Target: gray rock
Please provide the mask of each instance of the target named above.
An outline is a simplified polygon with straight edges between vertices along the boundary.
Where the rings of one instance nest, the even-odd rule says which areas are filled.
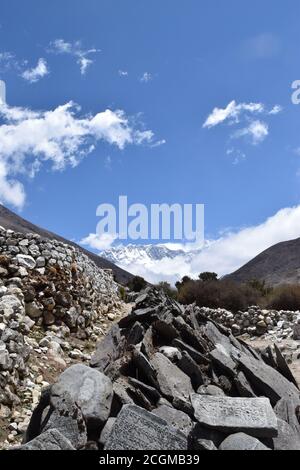
[[[238,363],[251,385],[261,393],[261,395],[268,397],[274,406],[282,397],[288,400],[293,399],[299,399],[300,392],[297,388],[277,371],[271,367],[243,353],[234,353],[232,356]]]
[[[300,451],[300,434],[292,428],[289,424],[282,420],[278,418],[278,436],[273,439],[274,450],[280,451],[291,450],[295,450]]]
[[[202,371],[200,367],[185,350],[184,352],[183,350],[181,359],[178,361],[177,365],[185,374],[189,376],[194,387],[196,388],[203,384],[205,380]]]
[[[116,420],[117,419],[112,417],[108,419],[104,427],[101,432],[99,440],[99,443],[104,446],[109,436],[116,421]]]
[[[235,376],[234,382],[241,397],[244,397],[253,398],[256,396],[250,384],[245,376],[243,372],[239,372],[236,377]]]
[[[178,431],[168,425],[167,422],[137,406],[127,405],[121,410],[105,444],[105,450],[187,450],[187,440],[185,436]]]
[[[197,393],[201,395],[218,396],[225,396],[225,395],[224,391],[220,388],[214,385],[203,385],[198,388]]]
[[[221,371],[227,373],[225,374],[234,377],[236,374],[236,363],[232,360],[230,356],[222,345],[218,344],[216,348],[210,353],[210,356],[213,362],[214,363],[218,366]]]
[[[52,395],[51,400],[55,408],[58,401],[65,392],[69,393],[72,400],[78,404],[86,421],[89,428],[94,428],[102,425],[109,418],[113,395],[113,388],[111,380],[99,371],[90,368],[84,365],[78,364],[72,366],[61,374],[57,382],[52,387]]]
[[[209,440],[202,439],[198,439],[196,443],[195,450],[206,451],[216,451],[218,450],[213,441]]]
[[[226,433],[235,432],[244,432],[256,437],[276,437],[278,430],[276,416],[267,398],[242,398],[220,397],[207,396],[196,394],[191,395],[192,404],[195,412],[195,417],[200,424]]]
[[[291,382],[299,389],[297,381],[293,375],[286,361],[278,347],[275,342],[274,346],[276,357],[277,366],[279,371],[285,378]],[[300,396],[300,391],[299,394]]]
[[[189,397],[193,390],[190,378],[185,374],[168,359],[164,355],[160,353],[156,353],[151,359],[151,363],[157,375],[157,381],[159,385],[160,389],[162,393],[166,398],[171,399],[177,398],[185,402],[190,402]]]
[[[174,339],[172,343],[173,346],[180,349],[180,350],[185,351],[191,356],[196,363],[201,365],[203,364],[208,365],[210,362],[208,358],[188,344],[178,339]]]
[[[96,368],[101,372],[104,372],[105,370],[111,362],[119,358],[122,347],[123,341],[121,337],[119,325],[114,325],[104,339],[100,341],[97,345],[96,351],[92,357],[90,363],[91,367]]]
[[[182,355],[180,351],[177,348],[168,346],[164,346],[159,349],[160,354],[161,353],[164,354],[167,358],[173,362],[179,361],[182,357]]]
[[[43,306],[42,306],[35,301],[31,302],[26,304],[26,315],[33,319],[36,319],[41,317],[43,313]]]
[[[24,450],[28,451],[37,450],[75,450],[75,449],[67,438],[62,435],[59,431],[55,429],[51,429],[43,433],[39,436],[33,440],[19,447],[14,448],[13,450]]]
[[[194,424],[190,417],[185,413],[181,411],[175,409],[169,406],[163,405],[152,411],[152,413],[166,421],[169,425],[180,430],[184,434],[185,434],[187,437],[193,428]]]
[[[74,448],[78,449],[83,447],[87,442],[87,432],[84,419],[80,409],[72,400],[69,394],[65,393],[60,397],[55,400],[55,409],[52,413],[48,421],[43,429],[43,432],[47,431],[51,429],[56,429],[62,433],[70,442]]]
[[[225,439],[219,448],[219,450],[226,451],[265,451],[270,450],[257,439],[253,437],[243,433],[237,433],[232,435],[231,435]]]
[[[138,322],[136,322],[133,326],[130,331],[127,339],[127,343],[130,344],[135,345],[141,342],[143,338],[145,332],[143,326]]]
[[[33,269],[36,267],[36,263],[33,257],[26,255],[18,254],[16,257],[18,265],[28,269]]]
[[[129,377],[128,376],[128,380],[130,384],[139,389],[152,401],[156,403],[160,400],[161,396],[157,389],[151,386],[147,385],[140,381],[136,379]]]

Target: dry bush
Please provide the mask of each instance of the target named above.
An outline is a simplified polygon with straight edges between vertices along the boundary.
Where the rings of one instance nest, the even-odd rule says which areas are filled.
[[[272,292],[269,296],[267,303],[267,307],[272,309],[279,310],[289,310],[293,311],[300,310],[300,285],[295,284],[293,285],[284,285],[274,288]]]
[[[239,310],[245,310],[251,305],[259,303],[260,299],[260,295],[258,291],[247,285],[240,285],[228,280],[212,281],[204,282],[200,280],[188,282],[181,286],[178,295],[179,301],[184,304],[190,304],[196,302],[197,305],[201,307],[222,308],[235,312]]]

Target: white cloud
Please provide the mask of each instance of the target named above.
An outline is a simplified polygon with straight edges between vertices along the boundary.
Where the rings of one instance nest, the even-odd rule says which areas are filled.
[[[248,126],[235,132],[232,137],[235,138],[240,138],[245,136],[249,136],[253,145],[257,145],[265,140],[265,139],[269,134],[269,127],[267,123],[257,120],[252,122],[248,125]]]
[[[13,205],[20,208],[23,207],[25,200],[25,192],[23,187],[21,183],[12,179],[8,179],[7,168],[4,162],[0,161],[0,200],[5,202],[8,201]]]
[[[82,45],[80,41],[76,41],[72,43],[66,41],[62,39],[57,39],[50,44],[50,52],[53,52],[57,54],[67,54],[72,56],[76,58],[76,62],[80,67],[80,71],[82,75],[86,75],[87,69],[95,62],[89,57],[92,55],[102,51],[98,49],[93,48],[89,49],[83,49]]]
[[[238,123],[240,120],[240,116],[244,113],[262,113],[265,109],[263,103],[245,103],[237,104],[234,100],[229,103],[227,107],[223,109],[221,108],[215,108],[212,112],[208,117],[203,125],[203,128],[209,128],[214,127],[228,120]]]
[[[48,66],[46,60],[42,58],[40,58],[35,68],[25,70],[22,74],[23,78],[31,83],[35,83],[41,79],[42,78],[49,74]]]
[[[244,137],[248,137],[249,142],[253,145],[257,145],[263,142],[269,135],[269,124],[265,121],[272,116],[277,116],[283,109],[280,105],[276,105],[269,109],[262,103],[237,103],[234,99],[224,108],[214,108],[205,121],[202,127],[206,129],[211,129],[222,124],[227,125],[230,129],[230,139],[238,139]],[[229,147],[226,151],[227,155],[232,155],[234,159],[233,163],[236,164],[246,157],[245,152],[240,149]],[[259,116],[263,116],[264,120],[256,118]]]
[[[12,70],[19,72],[20,72],[27,66],[28,62],[27,60],[18,60],[14,54],[8,51],[3,51],[5,52],[0,52],[0,71],[5,73],[6,72]]]
[[[222,276],[233,272],[262,252],[277,243],[293,239],[300,237],[300,206],[289,208],[284,208],[260,224],[235,231],[226,232],[219,239],[207,241],[202,249],[195,251],[195,246],[190,246],[188,252],[172,259],[168,258],[164,258],[158,261],[152,260],[131,260],[127,263],[120,264],[120,266],[132,273],[143,276],[149,281],[155,283],[164,280],[174,283],[179,279],[186,275],[196,278],[200,272],[207,271],[213,271]],[[172,249],[182,249],[182,246],[174,245]]]
[[[49,111],[34,111],[24,108],[10,107],[0,102],[0,119],[5,122],[0,127],[0,152],[1,174],[2,199],[20,208],[24,202],[24,189],[19,181],[15,181],[15,174],[24,174],[32,177],[39,169],[42,162],[49,161],[54,170],[62,170],[67,166],[75,166],[87,155],[95,149],[95,144],[100,141],[116,146],[121,149],[130,144],[138,145],[155,143],[153,131],[138,129],[134,119],[129,118],[122,110],[112,111],[108,109],[95,115],[79,116],[80,109],[73,101]],[[15,189],[16,195],[12,195]]]
[[[81,245],[88,246],[93,249],[100,251],[106,250],[110,248],[115,240],[117,239],[117,235],[109,234],[108,233],[100,235],[94,233],[90,233],[87,237],[84,238],[79,242]]]
[[[153,78],[152,74],[148,72],[144,72],[144,73],[140,79],[141,82],[147,83],[153,79]]]
[[[119,70],[118,72],[119,76],[124,77],[128,77],[128,75],[129,75],[127,71],[123,70]]]
[[[275,105],[270,111],[269,113],[270,115],[274,115],[278,114],[283,111],[283,107],[279,105]]]

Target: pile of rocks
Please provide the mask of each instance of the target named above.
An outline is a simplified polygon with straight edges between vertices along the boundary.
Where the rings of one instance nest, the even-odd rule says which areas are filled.
[[[186,449],[207,450],[275,450],[300,449],[300,392],[295,380],[278,348],[274,352],[270,349],[262,355],[232,335],[229,330],[209,320],[194,306],[184,307],[154,289],[149,288],[137,297],[130,315],[119,321],[99,344],[91,360],[90,367],[79,364],[68,368],[52,386],[45,389],[40,401],[33,414],[21,449],[70,449],[141,450],[182,450]]]
[[[262,309],[257,306],[252,306],[246,311],[238,311],[236,314],[224,309],[214,309],[203,307],[200,309],[200,313],[205,316],[232,330],[233,334],[236,336],[247,334],[250,336],[262,336],[268,333],[279,339],[294,338],[292,339],[300,340],[300,311],[281,311]]]
[[[0,227],[0,447],[2,439],[8,437],[3,432],[3,422],[8,423],[10,441],[22,431],[31,414],[31,407],[37,404],[41,390],[47,383],[46,377],[52,379],[72,362],[79,361],[89,362],[91,349],[95,347],[95,343],[105,332],[113,321],[118,318],[123,306],[118,293],[119,286],[114,281],[112,272],[99,269],[88,257],[73,247],[54,240],[43,239],[35,234],[20,234]]]

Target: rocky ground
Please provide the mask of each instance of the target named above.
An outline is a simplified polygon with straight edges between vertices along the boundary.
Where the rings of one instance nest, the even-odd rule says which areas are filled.
[[[76,364],[66,369],[51,386],[44,389],[40,400],[34,410],[24,437],[23,449],[89,449],[124,450],[128,449],[155,450],[300,450],[300,394],[298,385],[278,347],[270,347],[259,353],[248,343],[234,336],[230,330],[210,320],[195,306],[183,307],[156,290],[148,288],[136,298],[130,314],[120,320],[98,344],[89,364]]]

